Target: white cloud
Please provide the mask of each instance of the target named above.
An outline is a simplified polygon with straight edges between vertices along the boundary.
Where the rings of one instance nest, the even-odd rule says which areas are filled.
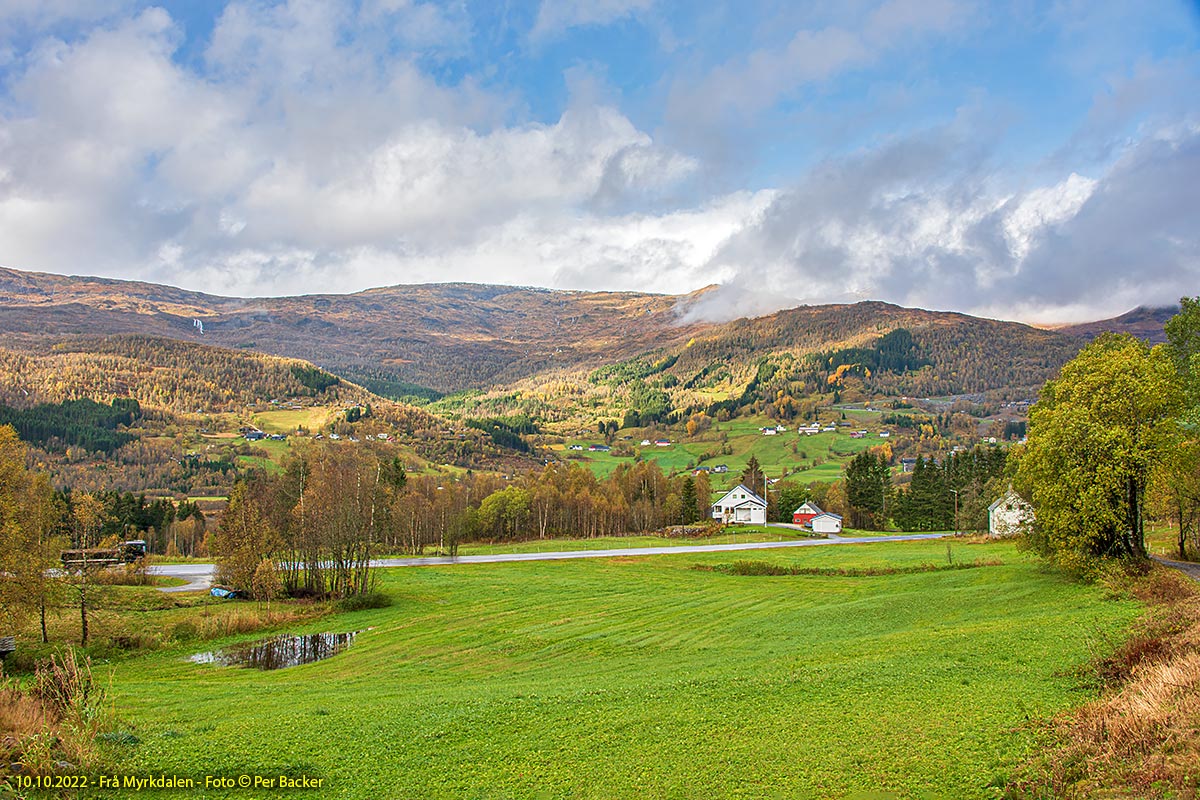
[[[671,116],[681,125],[701,123],[710,125],[728,116],[752,115],[770,107],[783,98],[810,84],[825,82],[842,73],[875,64],[891,52],[909,46],[933,34],[946,34],[969,20],[970,4],[965,0],[889,0],[865,14],[854,15],[840,24],[831,24],[818,28],[800,28],[783,46],[763,47],[720,64],[698,80],[690,74],[674,82],[669,99]]]
[[[530,38],[535,40],[552,38],[563,33],[573,27],[609,24],[617,20],[643,13],[653,7],[655,0],[544,0],[539,8],[538,15],[530,34]]]
[[[607,286],[680,288],[670,278],[708,258],[711,236],[686,223],[694,214],[705,218],[704,230],[730,232],[705,209],[679,214],[631,216],[622,208],[657,200],[696,172],[697,161],[662,147],[613,107],[577,102],[552,123],[502,124],[509,101],[472,85],[440,86],[409,60],[381,63],[326,4],[293,1],[282,5],[236,4],[227,7],[214,29],[206,76],[183,68],[171,59],[180,33],[166,12],[155,8],[72,43],[47,41],[13,85],[13,109],[0,136],[0,227],[8,232],[0,258],[11,267],[156,279],[206,290],[294,293],[407,281],[451,279],[543,283],[559,280]],[[372,17],[420,9],[408,3],[376,3],[361,10]]]
[[[347,291],[402,282],[465,280],[582,288],[686,292],[717,281],[736,287],[708,298],[748,314],[787,304],[877,298],[908,304],[1042,318],[1115,312],[1140,302],[1170,301],[1198,278],[1194,209],[1200,206],[1199,133],[1193,117],[1175,113],[1194,86],[1195,59],[1141,63],[1097,98],[1076,139],[1038,167],[1046,177],[1032,182],[1027,169],[992,163],[999,136],[967,112],[942,130],[874,143],[859,153],[825,160],[786,189],[736,192],[714,162],[664,145],[663,137],[769,108],[791,95],[970,25],[970,6],[959,0],[897,0],[833,11],[822,24],[782,31],[773,45],[729,58],[694,81],[659,85],[674,114],[655,130],[635,124],[601,62],[580,62],[567,71],[567,109],[536,122],[521,96],[454,74],[475,33],[463,7],[402,0],[234,2],[222,10],[207,46],[179,57],[184,32],[161,8],[127,13],[115,2],[90,17],[85,3],[39,6],[21,1],[0,23],[33,32],[8,57],[0,118],[0,262],[12,267],[156,280],[203,290],[247,294]],[[648,1],[542,4],[538,37],[655,13]],[[730,136],[732,161],[755,148]]]
[[[133,7],[133,0],[7,0],[0,8],[0,37],[11,35],[18,30],[43,31],[63,24],[93,22],[111,17],[119,12],[127,11]]]
[[[712,268],[734,273],[733,285],[799,298],[810,303],[872,298],[908,305],[1042,321],[1074,321],[1119,313],[1140,304],[1168,303],[1200,283],[1200,245],[1192,213],[1200,204],[1200,127],[1177,126],[1133,144],[1096,179],[1072,174],[1055,183],[1015,193],[1001,191],[1000,179],[979,162],[961,161],[962,144],[940,132],[897,142],[879,150],[824,165],[792,189],[780,193],[759,220],[731,238],[712,260]],[[708,307],[720,309],[718,294]]]
[[[456,243],[411,240],[400,243],[350,244],[336,248],[261,245],[228,250],[217,263],[193,256],[181,265],[178,250],[169,251],[170,258],[160,256],[156,267],[171,274],[187,273],[189,284],[206,287],[206,291],[236,295],[344,291],[392,284],[452,281],[548,286],[555,288],[683,292],[723,275],[709,271],[709,261],[723,243],[757,216],[771,202],[773,192],[731,194],[701,208],[659,215],[643,214],[604,216],[558,212],[522,213],[486,228],[476,229]]]
[[[1015,199],[1015,205],[1004,217],[1003,228],[1013,257],[1018,263],[1027,256],[1039,237],[1050,231],[1053,227],[1074,217],[1096,188],[1097,181],[1072,173],[1065,180],[1053,186],[1036,188]]]

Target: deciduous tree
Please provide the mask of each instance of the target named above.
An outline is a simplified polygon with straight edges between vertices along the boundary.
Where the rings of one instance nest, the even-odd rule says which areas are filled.
[[[253,593],[255,574],[263,561],[275,555],[279,546],[278,536],[263,511],[259,497],[246,482],[236,485],[230,496],[228,504],[211,544],[211,549],[217,560],[217,577],[219,581],[241,591]]]
[[[1145,495],[1152,473],[1178,441],[1179,380],[1171,360],[1161,347],[1153,349],[1132,336],[1105,334],[1097,339],[1063,367],[1060,378],[1046,383],[1031,413],[1028,445],[1020,464],[1019,480],[1032,497],[1037,518],[1027,542],[1041,554],[1068,568],[1085,570],[1096,556],[1144,557]]]
[[[26,448],[10,426],[0,426],[0,629],[8,633],[35,611],[40,611],[43,640],[46,639],[45,608],[55,582],[46,572],[56,564],[61,542],[52,535],[54,523],[54,500],[52,488],[46,475],[28,471],[25,466]]]

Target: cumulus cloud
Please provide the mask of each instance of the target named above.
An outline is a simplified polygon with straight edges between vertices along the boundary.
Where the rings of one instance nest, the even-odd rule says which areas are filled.
[[[1193,221],[1200,197],[1200,128],[1184,127],[1160,132],[1134,144],[1097,178],[1072,173],[1050,184],[1007,193],[986,159],[966,156],[971,150],[945,130],[912,137],[857,157],[824,163],[797,186],[780,193],[757,220],[732,237],[711,260],[711,268],[733,274],[729,284],[816,302],[880,299],[905,305],[959,310],[1025,320],[1070,321],[1124,311],[1139,304],[1175,302],[1182,288],[1200,285],[1200,239]],[[720,315],[720,292],[705,299],[709,317]]]
[[[410,58],[381,62],[369,37],[380,16],[414,14],[425,23],[421,38],[438,37],[451,47],[458,30],[448,22],[429,19],[417,4],[381,1],[354,8],[296,1],[279,5],[233,3],[216,22],[202,75],[172,61],[181,33],[166,11],[151,9],[70,43],[48,40],[14,82],[0,142],[0,227],[9,232],[1,258],[10,266],[155,279],[211,289],[294,293],[409,281],[460,279],[546,283],[556,270],[578,282],[607,283],[603,272],[587,273],[578,253],[594,253],[619,287],[664,285],[665,261],[702,262],[710,252],[672,236],[672,216],[657,220],[656,243],[632,242],[627,265],[617,244],[598,245],[598,230],[648,230],[646,221],[622,212],[622,207],[659,197],[696,171],[696,161],[661,146],[611,105],[576,104],[551,123],[505,124],[510,100],[465,80],[449,87],[433,80]],[[653,275],[636,265],[655,264]]]
[[[731,194],[697,209],[661,214],[635,213],[608,216],[565,212],[521,213],[453,242],[353,245],[336,248],[265,244],[230,250],[217,262],[185,254],[180,247],[161,254],[164,269],[186,270],[191,283],[215,292],[239,296],[307,292],[339,292],[368,286],[449,281],[548,286],[554,288],[680,293],[725,275],[711,270],[709,263],[719,246],[770,203],[773,191]]]
[[[454,280],[678,293],[721,282],[690,309],[691,317],[728,318],[796,304],[874,299],[1028,319],[1069,320],[1174,299],[1197,280],[1198,127],[1185,113],[1197,83],[1194,57],[1144,61],[1107,80],[1073,138],[1035,165],[1005,162],[999,126],[965,112],[944,127],[868,141],[858,152],[829,156],[778,189],[777,174],[731,184],[706,147],[674,148],[681,127],[703,137],[726,116],[753,115],[813,87],[973,25],[967,0],[887,0],[831,10],[820,22],[785,29],[772,44],[720,59],[695,79],[665,75],[655,90],[669,109],[656,119],[623,108],[622,87],[607,85],[607,64],[580,60],[564,70],[565,108],[534,116],[517,88],[462,67],[477,35],[463,6],[403,0],[238,0],[223,7],[204,41],[193,40],[166,11],[116,0],[94,3],[17,1],[0,12],[0,61],[0,261],[9,267],[149,280],[237,295],[346,291],[387,284]],[[544,3],[530,35],[535,40],[569,35],[570,29],[658,15],[648,0],[607,0],[597,3]],[[733,150],[754,150],[733,135]]]

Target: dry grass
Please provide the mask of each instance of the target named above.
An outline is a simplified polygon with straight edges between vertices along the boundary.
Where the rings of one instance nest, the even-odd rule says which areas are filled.
[[[92,577],[93,582],[101,585],[114,586],[149,586],[155,584],[155,577],[148,573],[149,559],[144,558],[130,563],[117,565],[96,571]]]
[[[67,762],[74,768],[86,768],[97,764],[96,738],[106,725],[109,715],[104,705],[106,691],[95,680],[89,659],[77,660],[74,649],[67,649],[60,659],[54,656],[38,665],[31,683],[25,689],[14,681],[4,681],[0,696],[0,778],[16,762],[24,773],[45,774],[54,771],[60,762]]]
[[[22,751],[21,743],[45,730],[50,721],[44,707],[40,701],[24,693],[14,685],[5,685],[0,691],[0,765],[11,763],[19,759]]]
[[[237,605],[224,608],[215,613],[191,618],[178,623],[170,630],[170,638],[178,642],[216,639],[290,625],[322,616],[330,611],[329,605],[313,604],[263,610],[261,606]]]
[[[1009,788],[1009,797],[1105,798],[1200,798],[1200,595],[1194,582],[1175,571],[1160,567],[1131,583],[1129,592],[1151,605],[1128,639],[1112,653],[1094,660],[1090,670],[1107,691],[1098,699],[1053,722],[1049,731],[1052,744]]]

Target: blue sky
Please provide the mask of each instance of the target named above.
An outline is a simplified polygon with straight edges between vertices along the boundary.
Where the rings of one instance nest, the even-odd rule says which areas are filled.
[[[685,293],[716,282],[726,286],[696,313],[726,317],[794,304],[873,299],[1035,321],[1086,319],[1195,293],[1200,283],[1200,103],[1200,12],[1194,3],[1018,2],[1001,4],[954,0],[692,3],[621,0],[439,3],[398,0],[259,2],[8,0],[0,14],[0,263],[14,268],[148,280],[224,294],[261,295],[351,291],[378,285],[457,280],[584,289]]]

